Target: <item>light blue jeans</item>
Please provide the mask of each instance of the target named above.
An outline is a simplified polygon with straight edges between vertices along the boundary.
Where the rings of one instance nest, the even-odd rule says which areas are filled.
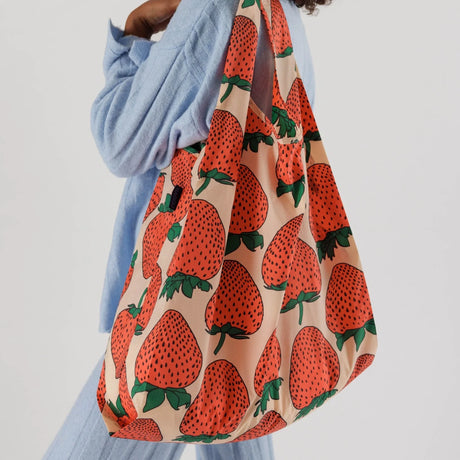
[[[42,460],[126,460],[175,460],[180,458],[186,446],[184,443],[159,443],[110,437],[96,401],[96,393],[104,357],[104,353],[100,358],[59,431],[46,452]],[[261,437],[244,441],[215,445],[210,445],[195,444],[196,460],[274,460],[274,455],[272,441],[272,434]]]

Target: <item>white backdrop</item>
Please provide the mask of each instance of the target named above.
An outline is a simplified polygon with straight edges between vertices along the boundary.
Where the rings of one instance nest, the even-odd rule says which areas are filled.
[[[374,363],[348,387],[304,419],[274,434],[277,460],[459,459],[458,428],[460,369],[458,338],[454,335],[460,322],[458,292],[459,167],[460,5],[454,0],[435,3],[427,0],[335,0],[314,18],[303,14],[313,58],[317,85],[315,116],[359,250],[372,302],[380,345]],[[20,2],[0,0],[0,37],[2,45],[0,99],[0,191],[2,310],[0,335],[2,459],[40,459],[53,438],[106,345],[108,335],[97,332],[100,297],[113,224],[124,181],[110,173],[103,164],[89,129],[89,107],[103,84],[102,59],[109,16],[122,28],[128,13],[142,2],[113,0],[66,2],[51,0]],[[187,446],[183,458],[189,460],[195,457],[193,446]]]

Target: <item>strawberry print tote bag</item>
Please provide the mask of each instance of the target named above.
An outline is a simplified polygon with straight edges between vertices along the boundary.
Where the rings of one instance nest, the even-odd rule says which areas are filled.
[[[110,436],[156,442],[227,443],[265,436],[301,419],[349,384],[373,362],[377,346],[376,330],[369,295],[357,248],[295,60],[288,25],[279,0],[241,0],[233,24],[218,101],[214,111],[208,137],[204,141],[176,151],[170,165],[160,172],[136,244],[108,342],[97,391],[98,405]],[[263,113],[252,99],[251,91],[259,27],[266,27],[275,61],[271,117]]]

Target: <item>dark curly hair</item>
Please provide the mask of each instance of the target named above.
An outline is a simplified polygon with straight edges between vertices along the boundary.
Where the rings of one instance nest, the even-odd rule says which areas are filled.
[[[331,0],[292,0],[295,5],[299,8],[300,8],[304,7],[307,12],[308,15],[311,15],[318,10],[316,5],[328,5],[333,1]]]

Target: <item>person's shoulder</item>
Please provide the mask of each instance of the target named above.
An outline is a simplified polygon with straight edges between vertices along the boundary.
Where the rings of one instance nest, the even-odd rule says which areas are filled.
[[[207,35],[219,33],[221,26],[229,23],[231,28],[231,20],[235,14],[240,0],[181,0],[163,35],[159,41],[161,47],[170,48],[182,47],[191,37],[193,31],[202,34]]]

